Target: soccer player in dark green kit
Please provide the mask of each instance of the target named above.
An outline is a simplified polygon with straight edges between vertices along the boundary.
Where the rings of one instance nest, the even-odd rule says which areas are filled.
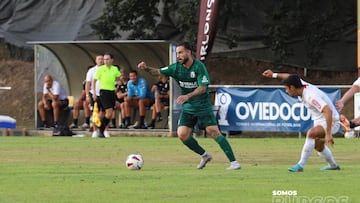
[[[192,49],[190,44],[186,42],[177,45],[176,50],[177,62],[166,67],[159,69],[148,67],[145,62],[140,62],[137,67],[149,72],[154,76],[161,74],[172,77],[177,81],[181,89],[181,95],[175,100],[182,105],[182,110],[179,121],[179,126],[177,130],[177,134],[180,139],[187,147],[201,156],[201,160],[197,168],[200,169],[204,168],[208,162],[212,160],[211,154],[201,147],[192,135],[192,130],[196,123],[198,123],[200,127],[205,127],[206,132],[218,143],[230,162],[230,166],[226,169],[231,170],[236,170],[241,168],[239,163],[236,160],[231,147],[229,143],[219,130],[216,119],[213,113],[212,106],[209,94],[208,86],[210,82],[207,70],[204,64],[198,60],[192,58]]]

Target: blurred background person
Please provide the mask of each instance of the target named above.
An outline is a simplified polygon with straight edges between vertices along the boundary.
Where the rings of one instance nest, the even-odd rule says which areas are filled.
[[[164,76],[165,75],[160,74],[158,83],[157,83],[153,85],[151,90],[154,94],[155,98],[155,102],[153,106],[152,117],[152,119],[148,127],[152,129],[155,128],[155,122],[159,122],[163,120],[161,113],[161,111],[164,107],[169,105],[169,89],[170,91],[169,81],[168,77]]]
[[[48,124],[46,120],[46,110],[52,110],[53,112],[53,126],[56,127],[58,126],[60,110],[63,109],[68,106],[69,102],[64,88],[58,81],[54,80],[53,80],[52,76],[48,75],[47,74],[44,78],[44,82],[42,98],[41,99],[38,103],[38,109],[40,116],[41,121],[42,123],[41,127],[46,128],[48,127]]]
[[[125,99],[126,118],[125,125],[126,129],[130,124],[130,117],[131,109],[134,108],[138,108],[139,110],[139,123],[133,127],[136,129],[147,129],[147,125],[146,127],[145,123],[146,107],[150,107],[153,105],[154,101],[154,95],[152,94],[147,82],[145,78],[139,77],[137,71],[133,70],[129,72],[129,80],[127,84],[128,92],[127,96]]]

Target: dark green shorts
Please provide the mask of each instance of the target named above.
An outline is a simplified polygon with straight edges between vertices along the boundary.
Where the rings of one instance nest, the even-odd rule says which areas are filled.
[[[212,126],[217,125],[217,122],[213,112],[211,111],[210,111],[206,114],[198,115],[194,114],[190,114],[185,112],[181,112],[178,124],[178,126],[186,126],[190,128],[194,128],[195,125],[198,124],[198,127],[202,129],[208,126]]]

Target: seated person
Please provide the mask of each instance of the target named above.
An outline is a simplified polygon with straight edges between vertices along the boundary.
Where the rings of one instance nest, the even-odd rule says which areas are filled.
[[[159,82],[154,85],[153,86],[151,90],[154,93],[155,97],[155,102],[153,106],[152,116],[152,120],[150,124],[147,126],[150,128],[155,128],[155,121],[160,122],[162,119],[161,111],[164,107],[169,105],[169,84],[168,77],[167,77],[163,75],[159,75]]]
[[[42,124],[42,126],[40,126],[45,128],[49,126],[46,120],[46,110],[52,110],[53,112],[53,122],[55,128],[58,125],[59,119],[60,110],[63,109],[68,106],[69,103],[66,92],[59,82],[55,80],[53,80],[52,76],[48,75],[47,74],[44,78],[44,82],[42,98],[38,103],[38,109],[39,113]]]
[[[128,77],[126,74],[125,70],[122,69],[120,72],[121,72],[121,76],[120,77],[116,82],[115,87],[116,85],[115,93],[116,91],[116,108],[120,111],[121,117],[121,122],[120,128],[125,128],[125,116],[126,118],[125,109],[125,104],[124,102],[127,95],[127,89]],[[115,115],[114,116],[115,118]]]
[[[125,116],[126,114],[125,123],[125,128],[127,128],[130,124],[130,116],[131,108],[139,107],[139,113],[140,119],[139,123],[133,128],[138,129],[146,129],[145,121],[146,107],[150,107],[153,103],[154,101],[154,97],[149,88],[147,82],[144,78],[138,77],[137,71],[133,70],[129,73],[129,79],[130,79],[127,84],[128,93],[124,103],[125,109]]]
[[[90,127],[90,109],[89,104],[86,100],[86,96],[85,87],[86,81],[83,81],[83,86],[82,93],[80,97],[74,104],[73,117],[73,121],[71,125],[68,127],[73,128],[78,128],[78,120],[81,108],[82,109],[84,110],[85,119],[85,123],[82,124],[81,128],[86,129]]]

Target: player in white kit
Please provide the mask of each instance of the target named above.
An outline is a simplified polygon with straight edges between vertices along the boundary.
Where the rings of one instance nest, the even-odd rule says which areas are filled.
[[[283,79],[283,83],[286,91],[290,96],[297,97],[309,111],[312,116],[313,122],[314,124],[312,128],[307,131],[306,139],[304,144],[299,162],[288,169],[291,172],[302,172],[307,161],[311,155],[314,148],[318,152],[319,156],[326,160],[329,164],[321,168],[321,170],[340,170],[340,166],[336,163],[328,145],[332,146],[334,144],[333,135],[339,131],[340,127],[339,115],[334,105],[330,99],[325,93],[315,86],[302,80],[298,75],[293,75],[286,73],[275,73],[270,70],[263,71],[263,76],[271,78],[276,78]]]

